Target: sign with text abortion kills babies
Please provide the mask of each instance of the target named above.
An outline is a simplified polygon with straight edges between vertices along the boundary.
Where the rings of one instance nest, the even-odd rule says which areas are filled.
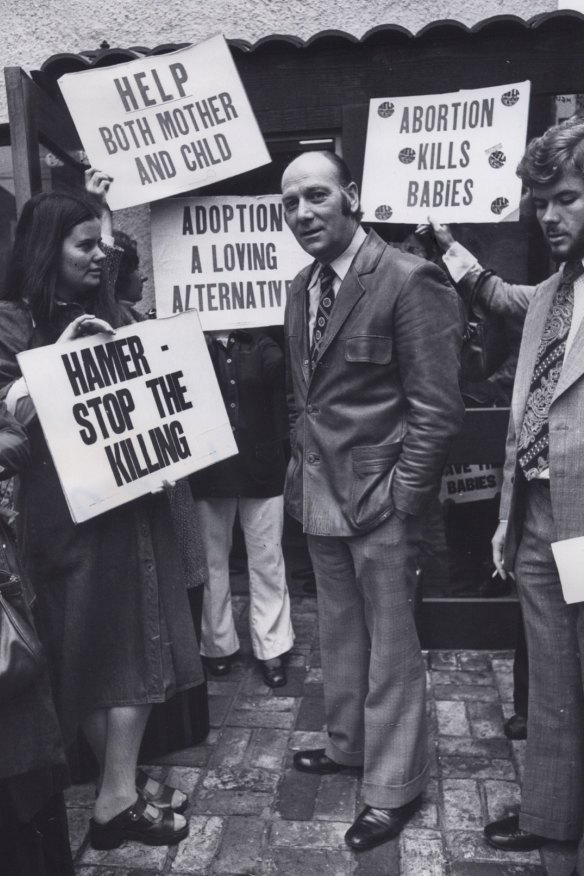
[[[309,260],[285,222],[281,197],[276,195],[241,197],[234,196],[166,199],[151,206],[152,243],[157,315],[163,317],[192,308],[197,309],[204,330],[224,330],[282,324],[287,293],[293,279]]]
[[[114,335],[92,335],[23,352],[17,357],[41,423],[74,523],[79,523],[148,493],[238,452],[196,312],[191,312],[166,320],[149,320],[118,329]]]
[[[91,165],[114,177],[108,198],[112,210],[132,206],[205,186],[268,163],[270,158],[225,39],[220,34],[196,45],[167,54],[143,58],[123,64],[64,75],[58,82]]]
[[[515,171],[525,149],[530,88],[530,82],[526,82],[443,94],[392,98],[377,98],[370,101],[362,193],[362,204],[365,220],[373,222],[408,223],[426,222],[430,214],[442,222],[498,222],[502,220],[517,220],[522,185]]]

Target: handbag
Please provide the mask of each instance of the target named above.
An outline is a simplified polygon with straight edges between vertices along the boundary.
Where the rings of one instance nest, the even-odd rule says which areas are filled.
[[[496,272],[490,270],[486,270],[481,273],[468,299],[463,299],[465,311],[465,327],[461,352],[461,372],[463,380],[474,383],[484,380],[497,371],[509,354],[510,349],[504,316],[488,312],[478,299],[478,293],[486,279]]]
[[[22,588],[20,576],[0,568],[0,703],[14,698],[30,687],[40,673],[45,664],[42,648],[35,630],[29,619]]]

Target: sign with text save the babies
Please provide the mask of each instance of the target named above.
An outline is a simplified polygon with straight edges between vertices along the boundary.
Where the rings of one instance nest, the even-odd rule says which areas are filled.
[[[114,335],[98,334],[22,352],[18,360],[47,441],[73,520],[77,524],[150,492],[238,452],[197,315],[193,312],[165,320],[149,320],[118,329]]]
[[[427,222],[429,214],[444,222],[494,222],[517,219],[521,192],[521,182],[515,172],[525,148],[530,88],[530,83],[526,81],[509,85],[414,97],[377,98],[370,101],[362,192],[362,206],[366,222],[413,223]]]
[[[114,177],[107,199],[112,209],[134,206],[211,184],[268,163],[270,158],[225,39],[219,35],[198,44],[172,53],[148,57],[122,64],[64,75],[58,82],[91,165]]]
[[[281,196],[266,195],[255,197],[226,196],[170,199],[151,205],[151,227],[157,315],[163,317],[193,308],[197,310],[204,330],[219,330],[282,324],[287,292],[293,279],[309,260],[285,222]]]

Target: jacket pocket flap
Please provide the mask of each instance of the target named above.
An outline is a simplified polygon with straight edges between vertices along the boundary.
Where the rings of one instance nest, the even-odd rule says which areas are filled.
[[[389,470],[397,461],[401,450],[401,442],[382,445],[354,447],[351,452],[352,458],[352,465],[354,473],[359,475]]]
[[[387,364],[391,361],[392,353],[392,338],[380,336],[361,336],[346,339],[345,355],[346,361],[357,362],[369,362],[375,364]]]

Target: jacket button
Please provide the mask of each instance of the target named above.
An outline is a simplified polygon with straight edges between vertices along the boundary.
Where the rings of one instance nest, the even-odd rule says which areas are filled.
[[[314,464],[318,462],[320,458],[319,457],[318,455],[313,453],[309,453],[307,457],[307,459],[310,464]]]

